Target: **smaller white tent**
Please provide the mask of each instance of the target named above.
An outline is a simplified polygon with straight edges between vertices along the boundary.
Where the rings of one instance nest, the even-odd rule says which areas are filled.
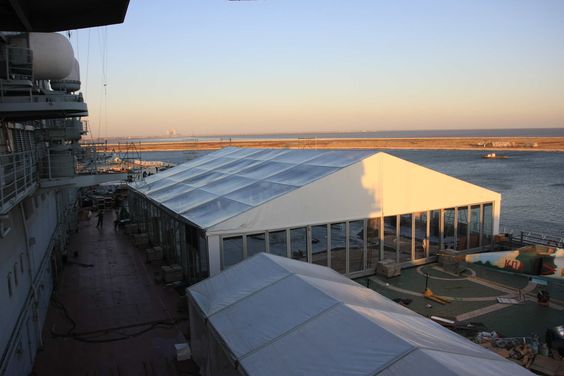
[[[328,268],[277,256],[261,253],[189,288],[188,292],[193,359],[198,363],[202,375],[394,375],[531,375],[527,370],[487,350]]]

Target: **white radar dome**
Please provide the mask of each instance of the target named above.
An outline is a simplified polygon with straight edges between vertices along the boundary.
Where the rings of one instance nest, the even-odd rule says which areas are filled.
[[[34,78],[38,80],[58,80],[66,78],[71,72],[75,61],[72,47],[70,41],[62,35],[57,33],[29,33],[29,40],[30,48],[33,52],[33,68]]]
[[[79,91],[81,86],[79,62],[73,57],[74,63],[71,72],[68,76],[61,80],[51,80],[50,82],[52,90],[61,91],[65,91],[69,93]]]

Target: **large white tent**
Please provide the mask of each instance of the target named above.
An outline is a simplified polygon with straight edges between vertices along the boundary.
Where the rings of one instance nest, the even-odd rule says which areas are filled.
[[[263,375],[267,376],[318,375],[531,375],[527,370],[487,350],[328,268],[263,253],[248,259],[215,276],[190,287],[187,291],[189,302],[191,342],[193,358],[198,364],[202,375]]]
[[[190,161],[131,185],[132,192],[130,205],[137,220],[147,222],[152,243],[176,250],[169,253],[175,257],[186,250],[195,254],[176,261],[185,267],[185,275],[191,266],[187,259],[200,262],[199,275],[212,275],[258,252],[266,252],[332,267],[343,274],[357,276],[373,273],[377,260],[392,258],[406,266],[432,261],[440,248],[475,249],[488,247],[498,230],[501,198],[500,194],[375,150],[310,150],[225,148]]]

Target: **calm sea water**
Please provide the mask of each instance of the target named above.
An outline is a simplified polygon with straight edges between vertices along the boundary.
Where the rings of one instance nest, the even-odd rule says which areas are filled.
[[[509,151],[497,154],[508,155],[508,159],[482,159],[483,151],[459,151],[441,150],[437,151],[421,150],[384,150],[385,152],[410,161],[495,191],[502,194],[502,206],[501,221],[502,231],[513,230],[532,231],[564,236],[564,153],[544,152],[525,152]],[[196,152],[177,151],[173,152],[143,152],[142,158],[148,160],[161,160],[178,164],[200,155]]]
[[[284,139],[317,138],[389,138],[438,137],[564,137],[564,128],[528,128],[524,129],[485,129],[429,130],[389,131],[340,132],[322,133],[290,133],[268,134],[246,135],[224,135],[200,137],[169,137],[163,138],[159,137],[151,138],[130,138],[124,141],[133,142],[178,142],[213,141],[229,139],[236,140]],[[118,139],[109,141],[120,141]]]

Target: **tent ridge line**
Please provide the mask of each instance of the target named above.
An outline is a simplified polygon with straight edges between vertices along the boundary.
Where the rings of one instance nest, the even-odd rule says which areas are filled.
[[[446,353],[450,354],[464,356],[479,359],[504,362],[506,359],[503,358],[495,353],[488,350],[488,353],[484,353],[484,355],[478,354],[471,354],[463,353],[455,351],[439,349],[427,347],[418,347],[419,350],[425,350],[442,353]]]
[[[233,302],[227,305],[207,316],[207,320],[209,321],[213,316],[234,305],[238,303],[239,302],[243,301],[252,296],[273,285],[290,277],[294,275],[295,274],[288,274],[288,275],[273,281],[270,283],[258,289],[236,301]]]
[[[375,376],[379,374],[387,369],[394,364],[398,362],[410,354],[420,349],[414,345],[413,347],[407,350],[403,353],[399,355],[399,356],[384,364],[375,370],[373,373],[369,374],[371,376]]]
[[[420,350],[427,350],[435,352],[452,354],[464,356],[491,361],[503,362],[504,360],[503,358],[497,359],[494,357],[489,357],[472,354],[472,355],[461,353],[459,352],[433,348],[427,347],[420,347],[414,346],[413,348],[400,355],[399,357],[392,360],[376,370],[374,373],[370,374],[370,376],[375,376],[379,374],[383,371],[413,352]]]
[[[336,302],[322,311],[287,331],[258,347],[238,358],[239,363],[246,358],[250,356],[275,342],[276,342],[285,337],[291,334],[300,328],[304,326],[310,322],[317,319],[321,316],[334,309],[338,306],[344,303],[340,301],[336,301]]]

